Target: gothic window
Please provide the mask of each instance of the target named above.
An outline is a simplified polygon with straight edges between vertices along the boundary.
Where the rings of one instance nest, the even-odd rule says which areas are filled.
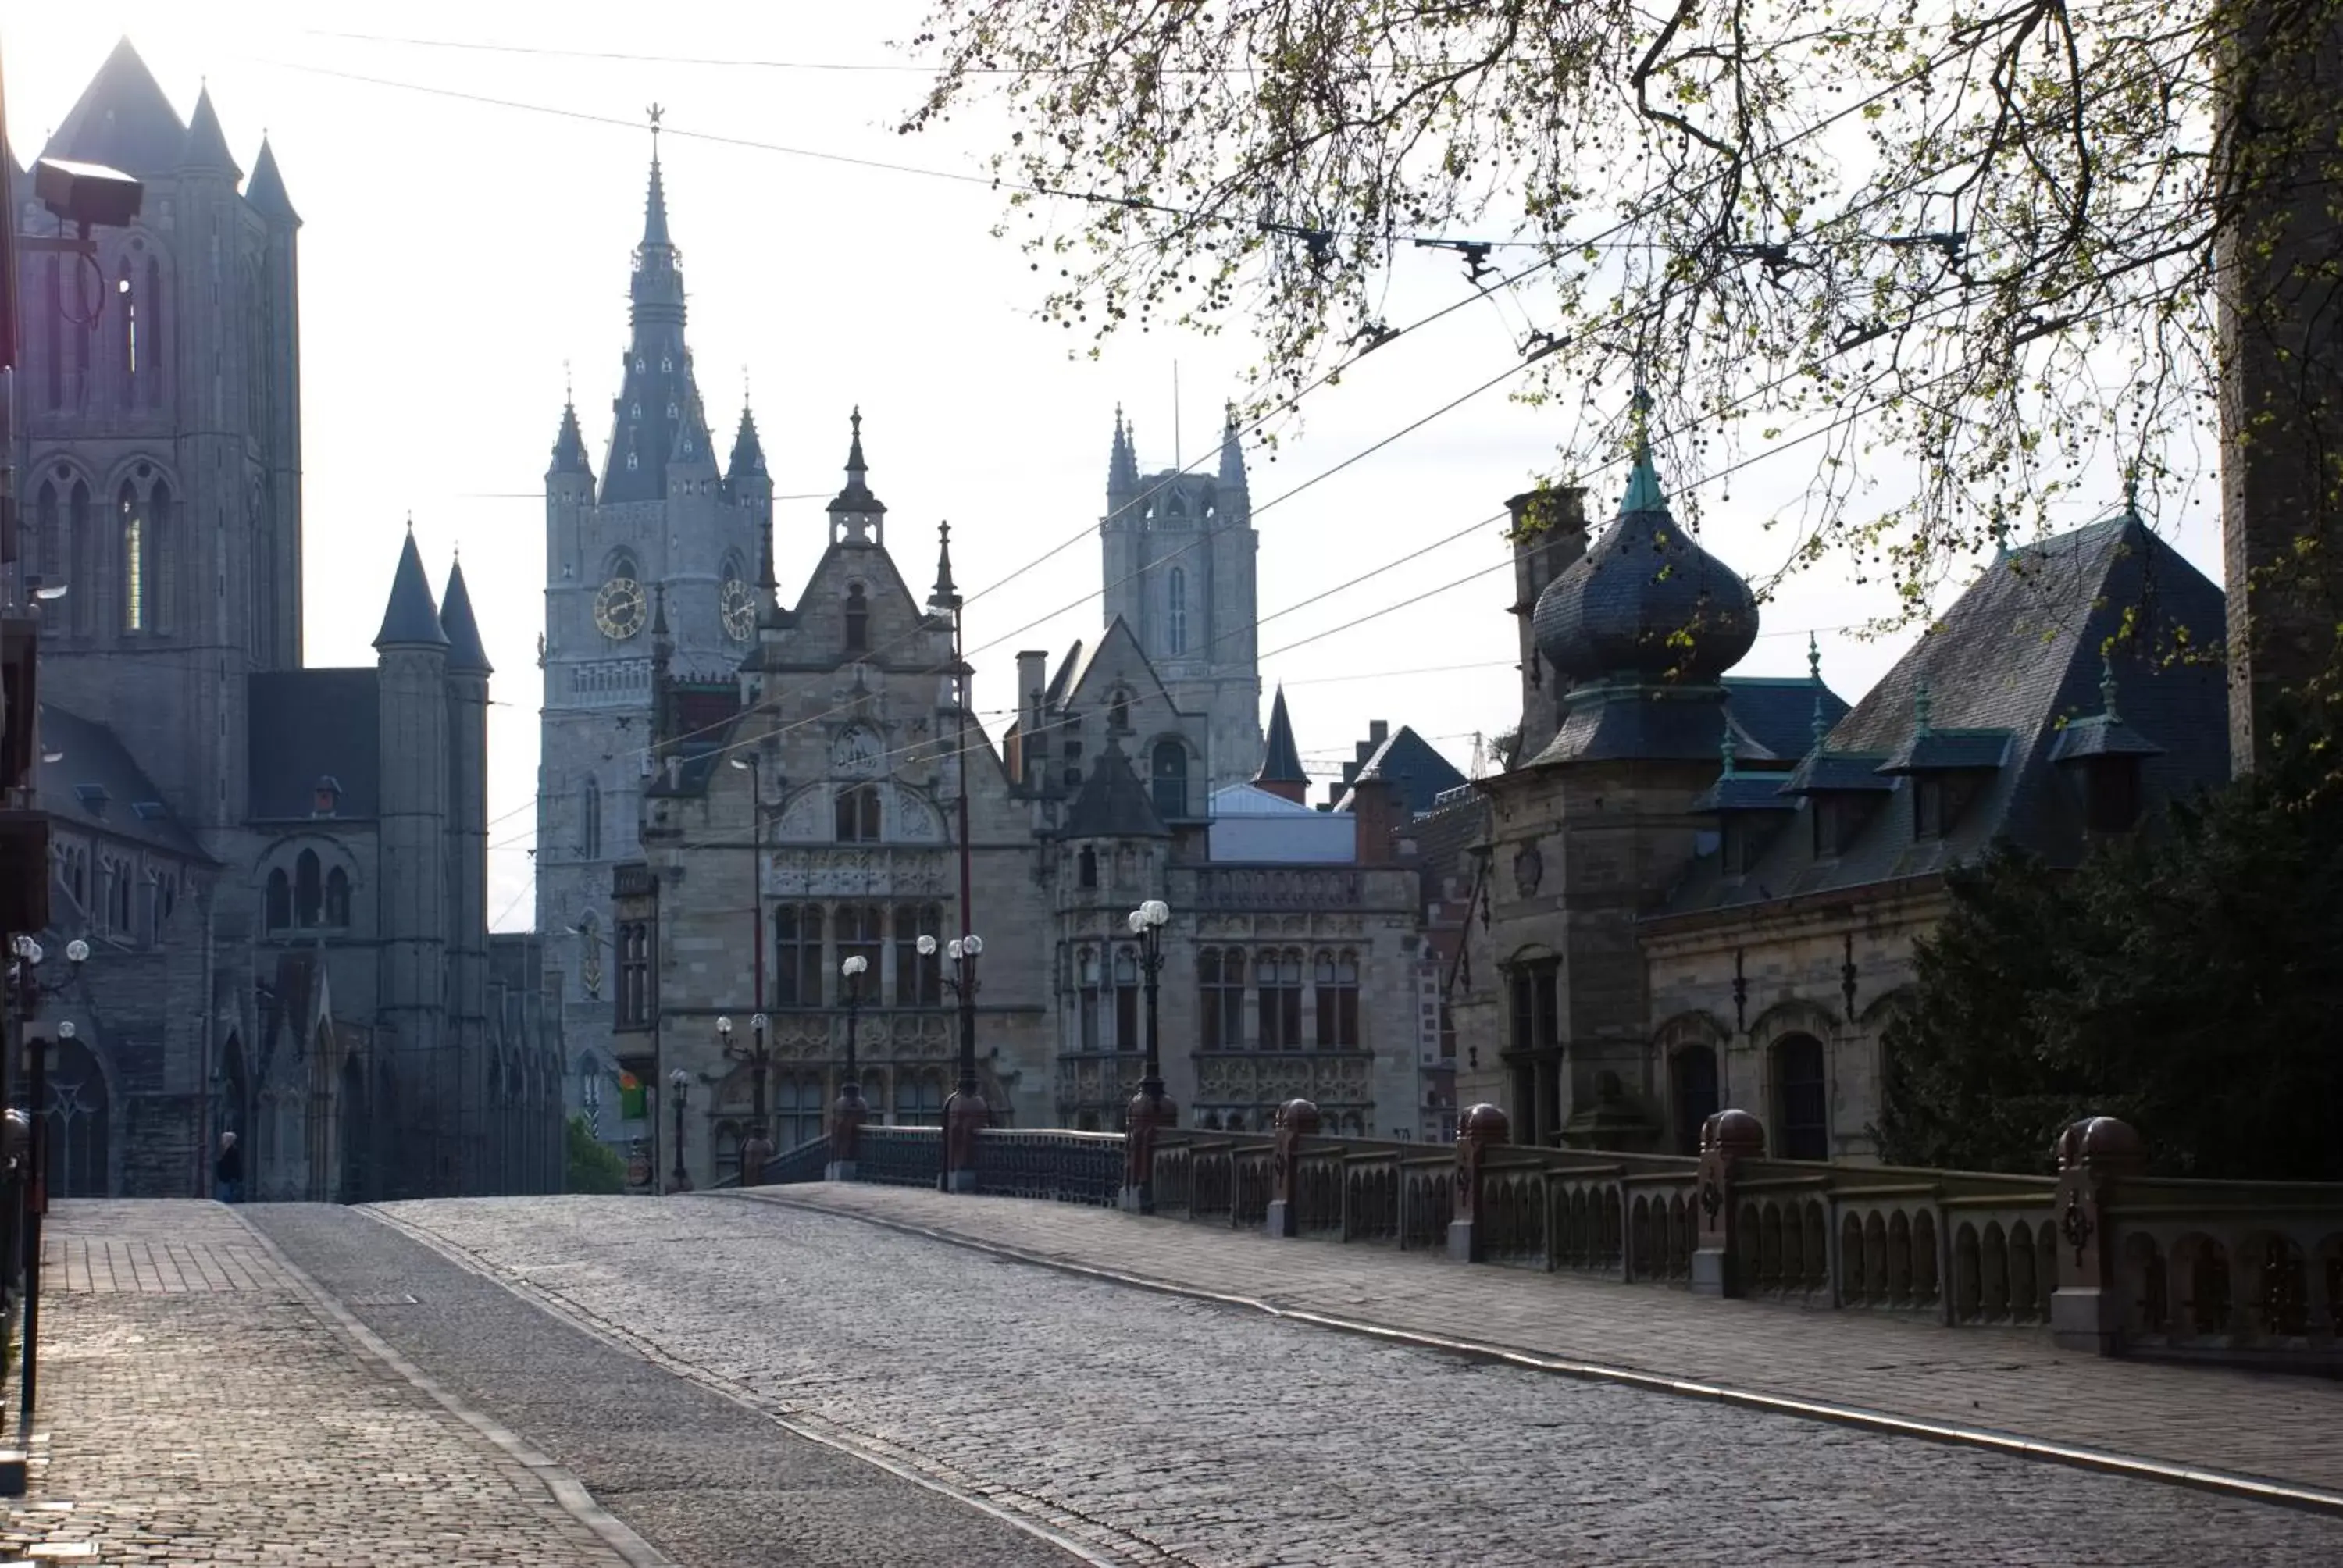
[[[1262,1050],[1294,1050],[1302,1047],[1301,1021],[1302,1000],[1302,959],[1298,950],[1264,951],[1254,962],[1259,1000],[1259,1044]]]
[[[1076,962],[1078,988],[1078,1050],[1093,1053],[1101,1049],[1100,991],[1101,978],[1099,959],[1095,949],[1085,947],[1078,950]]]
[[[875,786],[862,785],[840,789],[835,799],[835,837],[838,841],[849,843],[878,842],[881,835],[881,817],[880,798]]]
[[[125,480],[117,496],[121,545],[123,601],[122,606],[122,628],[130,632],[140,632],[146,628],[145,548],[146,542],[146,507],[133,484]]]
[[[1158,815],[1167,820],[1187,816],[1188,759],[1185,747],[1177,740],[1164,740],[1154,746],[1151,761],[1151,783],[1154,807]]]
[[[1086,890],[1095,890],[1099,885],[1099,872],[1097,853],[1093,848],[1084,847],[1078,854],[1078,886]]]
[[[128,860],[111,861],[107,892],[108,916],[107,928],[116,934],[126,938],[135,938],[132,867]]]
[[[582,859],[596,859],[601,856],[602,804],[599,786],[596,779],[589,778],[584,781],[581,792],[579,852]]]
[[[64,374],[65,356],[63,333],[68,317],[62,256],[52,256],[49,262],[50,307],[44,313],[46,318],[47,375],[48,407],[53,410],[64,407]]]
[[[1782,1158],[1821,1161],[1829,1158],[1828,1102],[1825,1052],[1820,1040],[1802,1032],[1786,1037],[1775,1046],[1775,1058],[1779,1091]]]
[[[1130,729],[1130,694],[1125,690],[1118,689],[1111,694],[1110,709],[1109,727],[1111,730],[1126,731]]]
[[[942,1123],[943,1094],[940,1080],[933,1071],[904,1070],[898,1075],[894,1087],[894,1124],[900,1126],[936,1127]]]
[[[1199,973],[1202,994],[1202,1050],[1236,1050],[1243,1047],[1245,957],[1242,949],[1206,949],[1199,955]]]
[[[639,1030],[650,1028],[655,1010],[655,978],[651,964],[650,927],[647,921],[620,922],[617,931],[618,980],[616,994],[616,1026],[622,1030]]]
[[[62,560],[63,552],[59,548],[59,495],[55,482],[45,481],[38,491],[30,537],[23,540],[25,558],[22,569],[28,578],[54,573]]]
[[[143,373],[146,403],[149,408],[160,407],[163,381],[162,374],[164,360],[162,276],[159,258],[149,256],[146,271],[146,291],[141,319]]]
[[[1135,1050],[1141,1046],[1140,1021],[1140,976],[1135,950],[1125,946],[1116,950],[1114,957],[1115,1018],[1116,1048],[1122,1050]]]
[[[631,450],[626,456],[626,467],[628,471],[636,471],[639,467],[639,460],[638,454]]]
[[[775,966],[773,977],[775,1006],[789,1008],[822,1006],[823,993],[823,912],[820,905],[781,905],[774,914]]]
[[[847,904],[836,910],[836,955],[839,965],[850,957],[862,957],[867,966],[863,985],[872,989],[880,971],[885,915],[884,906]],[[875,1000],[875,991],[865,990],[865,997]],[[831,966],[831,972],[838,972],[836,964]],[[842,988],[839,999],[842,1001]]]
[[[66,527],[71,563],[66,580],[79,590],[68,596],[69,620],[76,631],[92,630],[94,608],[97,603],[95,566],[97,542],[90,527],[94,496],[85,481],[75,479],[69,498]]]
[[[172,536],[172,498],[166,484],[157,479],[147,497],[146,538],[142,540],[145,558],[143,565],[146,578],[144,596],[145,612],[151,630],[166,631],[171,628],[176,581],[176,542]]]
[[[823,1085],[819,1078],[790,1074],[781,1076],[776,1086],[777,1129],[776,1135],[778,1148],[783,1152],[820,1137],[823,1128],[825,1106]]]
[[[940,904],[900,905],[895,911],[895,1004],[903,1007],[934,1007],[941,1004],[942,919]],[[917,940],[922,935],[937,938],[939,951],[924,957],[918,952]]]
[[[1680,1155],[1698,1155],[1701,1131],[1708,1117],[1718,1111],[1719,1091],[1716,1056],[1713,1047],[1704,1044],[1683,1047],[1671,1060],[1671,1085],[1674,1102],[1675,1136]]]
[[[678,405],[670,400],[667,411],[667,417],[671,420],[679,417],[679,410]]]
[[[1316,1007],[1316,1037],[1319,1049],[1355,1049],[1359,1044],[1359,972],[1356,953],[1347,950],[1339,953],[1320,952],[1312,964]]]
[[[325,886],[324,923],[332,928],[347,928],[350,923],[350,883],[347,872],[337,866],[327,874]]]
[[[1558,960],[1547,960],[1517,966],[1510,971],[1510,1016],[1508,1020],[1512,1050],[1524,1052],[1559,1046],[1558,992]]]
[[[120,368],[123,401],[126,407],[136,406],[139,368],[139,346],[138,297],[134,291],[131,262],[126,256],[120,263],[116,290],[121,304],[116,317],[119,324]]]
[[[1170,572],[1167,588],[1166,650],[1175,656],[1185,654],[1187,647],[1187,609],[1184,569],[1176,568]]]
[[[303,849],[296,862],[295,890],[296,922],[304,929],[319,923],[323,895],[320,860],[314,850]]]
[[[849,586],[844,607],[844,647],[850,653],[868,650],[869,608],[863,584],[856,583]]]

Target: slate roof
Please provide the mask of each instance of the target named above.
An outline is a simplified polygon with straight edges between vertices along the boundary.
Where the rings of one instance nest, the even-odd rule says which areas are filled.
[[[272,146],[265,136],[253,172],[244,192],[246,201],[265,216],[294,227],[300,226],[301,219],[290,202]]]
[[[1089,770],[1067,816],[1063,832],[1068,839],[1163,838],[1171,835],[1117,740],[1111,737]]]
[[[2126,725],[2161,753],[2144,758],[2143,789],[2152,803],[2223,781],[2229,776],[2227,685],[2217,656],[2227,624],[2221,590],[2128,511],[1997,559],[1827,736],[1825,755],[1801,762],[1806,783],[1884,791],[1838,857],[1816,860],[1811,833],[1792,827],[1775,837],[1745,877],[1726,879],[1714,853],[1696,861],[1662,913],[1677,915],[1934,874],[2006,839],[2056,864],[2076,864],[2086,845],[2080,794],[2055,765],[2067,727],[2101,710],[2102,649],[2130,623],[2132,634],[2111,647]],[[1953,732],[2006,731],[2007,755],[1938,840],[1915,841],[1910,779],[1875,771],[1912,740],[1918,720],[1915,699],[1925,682],[1933,724]]]
[[[442,625],[410,527],[395,573],[385,617],[373,645],[378,649],[395,646],[447,646],[449,639]]]
[[[162,793],[108,727],[45,701],[41,707],[38,726],[43,759],[37,764],[35,779],[39,804],[57,824],[84,828],[139,842],[200,863],[211,861],[187,829],[163,803]]]
[[[1944,771],[1996,770],[2007,760],[2013,738],[2006,729],[1958,730],[1933,729],[1926,736],[1916,732],[1891,753],[1879,770],[1884,773],[1924,773]]]
[[[561,422],[552,453],[551,473],[583,473],[591,480],[591,468],[573,401],[566,401]]]
[[[336,814],[339,819],[372,819],[379,809],[378,674],[375,668],[359,667],[256,672],[247,677],[249,815],[254,821],[306,820],[312,816],[315,789],[320,777],[332,777],[341,788]]]
[[[1582,682],[1573,687],[1564,699],[1565,712],[1551,742],[1523,767],[1629,759],[1698,761],[1717,759],[1727,723],[1735,724],[1736,747],[1741,756],[1763,760],[1774,755],[1737,723],[1715,685],[1672,686],[1624,678]]]
[[[1821,695],[1825,730],[1837,723],[1850,709],[1846,700],[1816,679],[1805,678],[1727,677],[1722,682],[1727,695],[1727,704],[1742,732],[1755,740],[1771,757],[1786,759],[1802,756],[1811,748],[1815,697]]]
[[[1410,727],[1403,726],[1374,746],[1362,761],[1344,769],[1353,776],[1345,782],[1352,786],[1363,779],[1381,779],[1391,786],[1394,796],[1412,818],[1429,812],[1439,796],[1469,781],[1466,777]],[[1348,788],[1332,809],[1338,811],[1353,809]]]
[[[1275,692],[1262,764],[1255,775],[1256,781],[1307,784],[1308,779],[1301,761],[1282,687]]]
[[[833,513],[883,515],[887,508],[870,489],[867,483],[868,466],[863,451],[860,435],[862,417],[857,406],[850,416],[851,435],[850,451],[845,467],[847,482],[841,492],[829,503],[828,510]]]
[[[184,166],[225,171],[232,180],[242,178],[242,172],[227,148],[225,135],[206,87],[201,91],[189,125],[181,158]]]
[[[120,40],[56,130],[41,156],[102,165],[139,176],[166,175],[178,166],[186,146],[186,128],[127,37]]]
[[[440,610],[440,623],[449,644],[448,667],[449,672],[484,676],[493,675],[493,668],[486,654],[460,565],[458,561],[452,564]]]
[[[654,156],[647,195],[645,226],[630,282],[630,337],[620,391],[613,403],[614,422],[603,474],[600,498],[605,505],[658,500],[667,496],[669,465],[674,461],[715,467],[716,458],[685,341],[687,307],[678,253],[669,237],[661,172]]]

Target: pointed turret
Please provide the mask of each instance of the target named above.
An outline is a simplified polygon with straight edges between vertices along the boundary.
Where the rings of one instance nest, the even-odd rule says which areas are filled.
[[[1256,787],[1298,803],[1306,803],[1308,782],[1294,738],[1282,685],[1275,693],[1262,768],[1253,780]]]
[[[870,543],[873,527],[882,529],[885,507],[870,489],[867,483],[868,466],[863,452],[860,433],[862,420],[858,406],[850,415],[851,438],[846,467],[847,484],[828,508],[832,524],[832,542]],[[876,542],[883,543],[883,532]]]
[[[1634,394],[1632,418],[1634,429],[1632,468],[1620,508],[1620,517],[1649,512],[1666,512],[1667,504],[1652,453],[1649,434],[1649,414],[1653,400],[1647,391],[1639,385]]]
[[[686,300],[678,250],[671,240],[657,139],[659,126],[653,114],[653,144],[642,237],[635,252],[630,287],[630,341],[624,357],[621,389],[613,405],[616,419],[601,479],[604,504],[659,500],[669,496],[669,466],[680,463],[708,472],[716,460],[685,342]]]
[[[242,177],[242,173],[229,152],[226,141],[206,86],[200,92],[178,164],[184,169],[223,174],[231,183]]]
[[[1236,406],[1232,402],[1227,405],[1219,460],[1218,481],[1222,509],[1228,509],[1232,498],[1242,498],[1247,492],[1247,478],[1242,446],[1240,423]]]
[[[494,673],[486,653],[459,561],[451,567],[441,603],[439,621],[448,647],[449,673],[486,677]]]
[[[928,602],[930,608],[940,613],[947,613],[958,609],[962,602],[954,582],[950,554],[950,526],[947,520],[940,524],[940,545],[938,575]]]
[[[591,482],[591,470],[574,403],[566,399],[564,410],[552,456],[548,477],[571,474],[585,476]]]
[[[745,404],[728,466],[728,482],[736,484],[748,476],[763,476],[767,472],[765,457],[751,410]]]
[[[302,221],[290,202],[271,146],[265,136],[252,174],[246,186],[245,197],[254,209],[277,226],[297,228]]]
[[[105,166],[144,176],[167,173],[179,165],[188,135],[159,85],[126,36],[121,39],[57,129],[42,156]]]
[[[671,246],[663,185],[663,176],[656,145],[657,126],[653,127],[654,144],[646,202],[645,224],[641,245],[646,249],[655,246]]]
[[[1118,405],[1115,413],[1114,431],[1111,453],[1108,488],[1110,516],[1121,510],[1123,506],[1135,499],[1140,491],[1135,450],[1135,435],[1126,427],[1121,407]]]
[[[385,618],[373,646],[378,650],[394,647],[447,647],[450,640],[443,628],[419,555],[410,523],[394,579]]]

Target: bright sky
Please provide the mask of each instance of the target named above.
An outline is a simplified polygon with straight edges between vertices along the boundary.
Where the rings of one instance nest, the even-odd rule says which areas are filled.
[[[1136,421],[1143,470],[1205,454],[1246,346],[1232,339],[1133,336],[1096,361],[1068,358],[1072,334],[1033,318],[1041,284],[1011,241],[990,236],[1001,200],[978,180],[853,165],[856,158],[966,176],[990,146],[976,117],[912,140],[888,128],[924,82],[890,45],[917,31],[918,0],[864,0],[854,6],[567,4],[352,5],[276,1],[90,0],[11,9],[1,25],[12,141],[29,158],[121,35],[129,35],[185,118],[206,78],[236,156],[248,172],[265,127],[300,214],[308,662],[367,664],[406,518],[411,516],[437,586],[459,546],[492,660],[490,908],[498,930],[528,926],[543,559],[542,483],[568,369],[598,475],[625,339],[628,255],[640,232],[650,103],[665,105],[668,204],[691,297],[689,337],[711,420],[728,448],[747,371],[778,496],[775,534],[785,600],[823,545],[822,503],[840,487],[849,407],[862,406],[873,488],[890,506],[890,544],[910,581],[927,580],[936,521],[949,518],[984,708],[1009,701],[1013,652],[1096,635],[1100,516],[1114,405]],[[1506,549],[1489,517],[1551,466],[1570,413],[1513,404],[1501,383],[1282,501],[1278,499],[1506,369],[1542,302],[1528,295],[1466,307],[1392,345],[1303,404],[1302,429],[1253,464],[1264,695],[1283,682],[1307,764],[1331,776],[1375,718],[1413,725],[1459,764],[1519,716]],[[1807,630],[1819,630],[1826,678],[1855,699],[1909,642],[1861,641],[1838,632],[1891,607],[1835,561],[1789,583],[1764,610],[1765,633],[1741,674],[1804,674]],[[1704,543],[1745,573],[1769,573],[1785,558],[1816,449],[1808,445],[1711,480],[1700,491]],[[1404,324],[1469,294],[1454,257],[1403,252],[1386,318]],[[2157,507],[2169,538],[2217,578],[2217,495],[2203,481]],[[1276,612],[1457,533],[1457,540],[1285,616]],[[1489,567],[1489,574],[1369,620],[1361,618]],[[1662,449],[1671,492],[1699,481]],[[1589,501],[1597,517],[1616,504],[1616,471]]]

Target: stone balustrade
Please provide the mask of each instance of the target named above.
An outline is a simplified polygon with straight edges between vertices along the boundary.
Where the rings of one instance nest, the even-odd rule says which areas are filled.
[[[1496,1107],[1467,1110],[1455,1148],[1324,1135],[1316,1106],[1296,1100],[1281,1108],[1271,1135],[1161,1128],[1151,1160],[1156,1214],[1289,1238],[1443,1252],[1462,1260],[1825,1309],[1886,1313],[1948,1326],[1998,1325],[2045,1330],[2064,1348],[2343,1370],[2343,1185],[2188,1181],[2148,1176],[2139,1135],[2114,1119],[2087,1118],[2061,1135],[2055,1178],[1769,1160],[1761,1124],[1737,1110],[1710,1118],[1698,1158],[1519,1147]],[[1121,1135],[990,1129],[980,1134],[980,1191],[1112,1206],[1131,1178]],[[935,1129],[864,1128],[855,1180],[933,1186],[941,1157]],[[766,1182],[812,1180],[821,1156],[799,1149],[766,1165]]]

